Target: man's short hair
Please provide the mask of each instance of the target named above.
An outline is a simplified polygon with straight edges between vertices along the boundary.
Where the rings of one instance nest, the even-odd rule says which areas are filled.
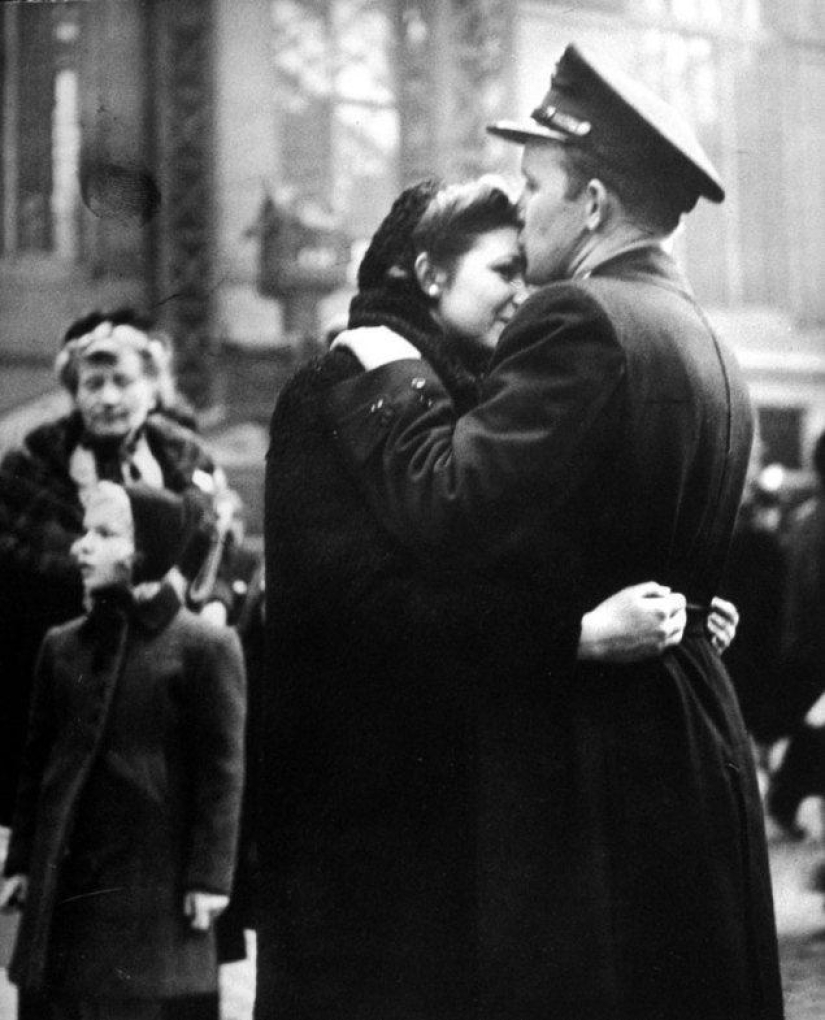
[[[563,164],[568,178],[567,199],[576,198],[584,189],[590,180],[598,179],[619,199],[624,211],[638,227],[659,235],[670,235],[678,226],[683,212],[679,196],[661,184],[654,175],[607,166],[585,150],[573,144],[562,144]]]

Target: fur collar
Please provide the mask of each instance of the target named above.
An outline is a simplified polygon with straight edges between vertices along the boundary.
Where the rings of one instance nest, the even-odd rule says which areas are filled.
[[[383,325],[393,330],[410,342],[435,369],[451,396],[459,414],[477,405],[479,381],[489,362],[489,352],[479,345],[445,336],[432,318],[426,300],[417,285],[406,279],[390,280],[384,287],[359,292],[350,304],[349,328]]]

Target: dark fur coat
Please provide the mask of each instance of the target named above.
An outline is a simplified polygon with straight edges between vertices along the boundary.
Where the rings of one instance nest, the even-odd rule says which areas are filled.
[[[497,718],[518,703],[524,711],[563,677],[575,657],[581,614],[575,605],[561,613],[549,585],[542,599],[443,562],[429,563],[384,533],[340,461],[323,415],[328,388],[362,370],[350,353],[338,349],[300,370],[281,394],[273,415],[266,478],[266,575],[269,667],[263,702],[259,828],[263,891],[258,941],[258,1018],[331,1020],[391,1016],[396,1020],[467,1017],[476,993],[477,877],[480,818],[489,818],[488,843],[507,819],[478,802],[491,795],[497,780],[485,754],[486,783],[479,779],[479,746],[489,742]],[[361,303],[360,324],[380,322],[398,329],[434,362],[459,407],[475,401],[474,363],[445,348],[426,317],[399,297],[388,303],[385,294],[377,304]]]

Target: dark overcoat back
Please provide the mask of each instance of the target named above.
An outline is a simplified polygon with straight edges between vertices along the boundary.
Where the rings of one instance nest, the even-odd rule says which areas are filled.
[[[29,889],[10,971],[11,979],[26,993],[62,991],[88,998],[159,998],[213,992],[217,981],[214,935],[192,932],[183,913],[184,893],[190,889],[229,894],[235,857],[243,775],[244,668],[235,631],[213,627],[181,607],[171,587],[165,586],[149,603],[100,606],[89,616],[49,631],[37,668],[30,727],[5,872],[29,876]]]
[[[480,1017],[531,1020],[550,1016],[637,1020],[766,1020],[782,1014],[773,913],[760,801],[746,733],[724,665],[699,628],[660,659],[630,667],[580,666],[567,684],[550,682],[539,698],[518,692],[479,727],[477,905]],[[584,278],[543,288],[526,302],[501,339],[476,409],[458,419],[435,373],[420,361],[398,362],[340,385],[329,399],[328,424],[384,525],[412,548],[461,551],[467,561],[532,585],[557,569],[569,574],[592,604],[625,585],[655,579],[706,605],[719,582],[743,484],[751,440],[751,413],[745,387],[732,357],[717,340],[669,256],[652,246],[619,255]]]

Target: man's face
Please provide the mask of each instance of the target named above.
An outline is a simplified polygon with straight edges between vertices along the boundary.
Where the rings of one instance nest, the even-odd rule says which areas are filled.
[[[124,439],[133,434],[145,421],[155,402],[155,384],[146,374],[142,359],[136,351],[126,348],[115,356],[104,359],[92,359],[80,364],[75,402],[90,435],[99,439]]]
[[[87,594],[105,588],[129,583],[134,559],[134,530],[130,502],[123,489],[113,485],[101,485],[100,489],[93,493],[86,507],[84,518],[85,533],[72,545],[72,553],[78,564]]]
[[[564,167],[562,146],[554,143],[527,141],[522,158],[523,189],[519,202],[522,219],[521,245],[526,259],[526,279],[528,283],[541,285],[570,277],[582,240],[586,237],[585,222],[586,213],[585,192],[575,198],[567,198],[568,180]]]

